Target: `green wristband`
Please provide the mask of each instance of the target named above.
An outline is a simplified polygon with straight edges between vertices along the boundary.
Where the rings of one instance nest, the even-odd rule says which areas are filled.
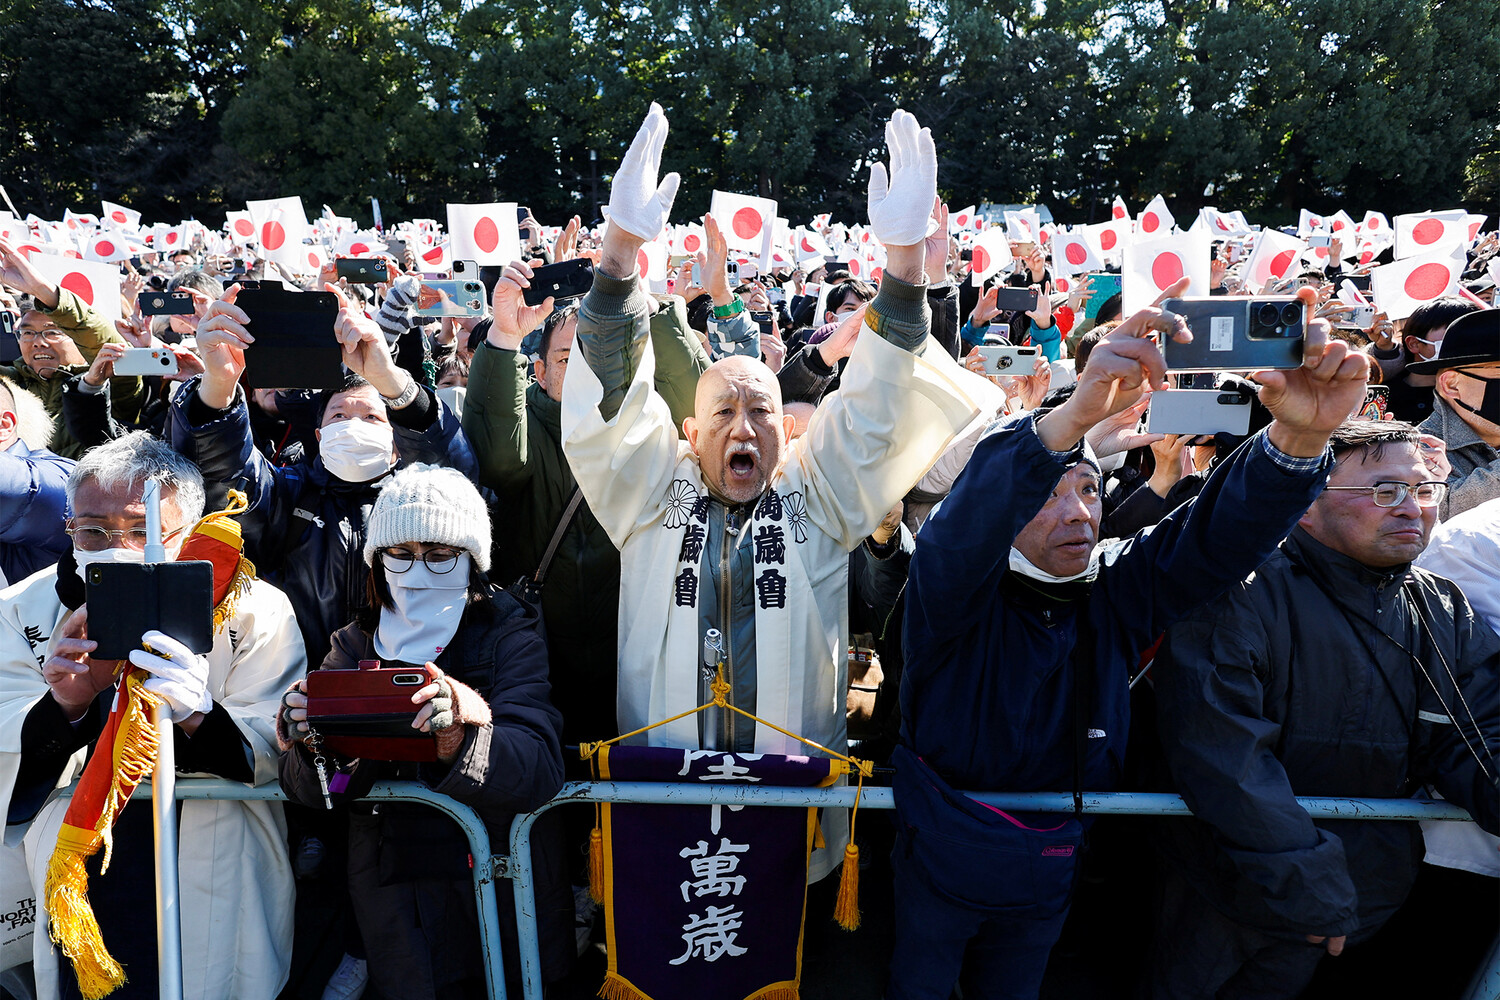
[[[737,294],[727,306],[714,306],[712,311],[715,319],[726,319],[731,318],[744,311],[744,304],[741,298]]]

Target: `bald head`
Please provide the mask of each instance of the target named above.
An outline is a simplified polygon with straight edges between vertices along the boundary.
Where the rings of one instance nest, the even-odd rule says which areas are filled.
[[[736,356],[717,361],[698,379],[695,401],[695,415],[684,420],[684,432],[698,459],[706,486],[723,502],[739,505],[761,497],[780,467],[785,446],[793,428],[793,418],[783,413],[780,386],[775,374],[759,360]]]

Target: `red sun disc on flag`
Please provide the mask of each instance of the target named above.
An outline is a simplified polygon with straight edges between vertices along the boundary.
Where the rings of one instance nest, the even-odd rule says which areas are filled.
[[[1156,257],[1152,264],[1151,275],[1153,281],[1159,290],[1164,290],[1183,276],[1184,272],[1183,263],[1179,255],[1173,252],[1164,252]]]
[[[1446,265],[1438,263],[1427,263],[1417,267],[1408,275],[1403,285],[1404,292],[1412,298],[1423,301],[1434,299],[1443,293],[1451,283],[1451,272]]]
[[[1126,218],[1126,208],[1120,205],[1116,205],[1113,209],[1112,217],[1117,220]]]
[[[1045,245],[1050,243],[1051,239],[1051,234],[1046,230],[1042,230],[1040,234],[1040,242]]]
[[[1055,282],[1055,286],[1058,292],[1066,293],[1071,291],[1071,284],[1070,280],[1064,277],[1059,277]]]
[[[956,223],[960,228],[965,227],[969,224],[969,216],[966,214],[959,214],[956,218]]]
[[[236,235],[243,237],[253,237],[255,231],[253,223],[249,219],[243,218],[239,218],[234,221],[233,227]]]
[[[1470,223],[1468,234],[1468,239],[1472,242],[1477,236],[1482,225],[1482,220]]]
[[[286,232],[281,223],[274,221],[267,221],[262,227],[262,243],[266,249],[274,251],[283,246],[286,240]]]
[[[683,240],[683,247],[687,252],[692,253],[697,252],[701,247],[701,239],[696,233],[688,233]]]
[[[972,267],[974,271],[981,274],[990,270],[991,262],[991,256],[988,250],[984,247],[980,246],[973,247],[972,258]]]
[[[370,252],[370,247],[364,243],[355,243],[350,246],[349,251],[352,254],[365,254]]]
[[[1277,278],[1283,278],[1298,254],[1293,250],[1288,250],[1275,255],[1270,264],[1270,273]]]
[[[179,232],[175,229],[168,232],[166,236],[166,243],[170,245],[178,242],[179,238]]]
[[[1312,249],[1315,257],[1321,259],[1328,257],[1330,251],[1325,247],[1317,247]]]
[[[1430,245],[1441,239],[1444,229],[1443,223],[1436,219],[1426,219],[1416,224],[1412,231],[1412,238],[1414,242],[1423,245]]]
[[[1322,221],[1320,218],[1314,216],[1309,219],[1310,227],[1317,228],[1322,226]]]
[[[1335,219],[1332,225],[1333,230],[1336,232],[1343,230],[1346,226],[1343,220],[1339,219]]]
[[[871,270],[870,277],[871,281],[877,284],[880,282],[883,275],[883,269],[879,267],[876,267]]]
[[[1112,250],[1117,244],[1117,233],[1112,229],[1104,229],[1100,235],[1100,243],[1103,250]]]
[[[60,287],[72,292],[91,307],[94,303],[94,288],[86,276],[78,272],[69,272],[59,282]]]
[[[759,235],[763,227],[762,217],[756,209],[746,206],[736,211],[733,216],[731,222],[732,229],[736,236],[742,239],[750,239]]]
[[[112,212],[110,217],[112,221],[122,224],[126,223],[128,219],[127,215],[122,210],[116,210]]]
[[[1374,253],[1370,250],[1363,250],[1359,257],[1359,263],[1362,265],[1369,264],[1374,258]]]
[[[497,225],[491,217],[485,216],[476,223],[473,228],[473,237],[476,247],[486,254],[493,252],[498,246],[500,237]]]
[[[444,253],[443,247],[436,246],[422,254],[422,258],[425,262],[436,264],[442,260]]]
[[[1067,261],[1074,266],[1081,265],[1086,261],[1088,256],[1086,248],[1077,242],[1070,242],[1066,247],[1064,254]]]
[[[307,256],[307,260],[310,267],[321,269],[322,263],[316,252],[312,252],[310,251]]]
[[[848,268],[851,276],[858,277],[861,275],[863,266],[860,260],[856,258],[849,261]]]
[[[639,277],[642,279],[647,279],[650,268],[650,259],[643,249],[638,250],[637,263]]]
[[[1143,231],[1149,233],[1154,232],[1160,227],[1160,221],[1158,216],[1153,212],[1147,212],[1143,217],[1141,221],[1141,226]]]
[[[95,247],[96,252],[99,256],[106,257],[114,255],[116,248],[114,244],[108,240],[101,240]]]
[[[1378,229],[1380,226],[1380,219],[1377,217],[1371,217],[1365,224],[1365,228],[1371,230]]]

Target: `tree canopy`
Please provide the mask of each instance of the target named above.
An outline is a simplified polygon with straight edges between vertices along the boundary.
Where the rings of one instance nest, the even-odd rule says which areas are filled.
[[[940,156],[940,190],[954,202],[1046,202],[1060,221],[1088,221],[1117,193],[1136,204],[1159,192],[1189,212],[1208,202],[1274,224],[1294,218],[1297,208],[1399,211],[1457,206],[1500,215],[1500,5],[1430,0],[810,0],[573,0],[33,0],[12,0],[0,13],[0,179],[19,208],[50,216],[115,199],[157,218],[215,216],[252,198],[290,194],[368,220],[373,196],[389,217],[440,217],[445,201],[517,200],[547,222],[594,207],[651,99],[661,102],[672,124],[668,167],[682,173],[685,211],[705,209],[713,187],[775,197],[795,219],[823,211],[861,218],[865,172],[883,147],[883,121],[900,106],[934,129]]]

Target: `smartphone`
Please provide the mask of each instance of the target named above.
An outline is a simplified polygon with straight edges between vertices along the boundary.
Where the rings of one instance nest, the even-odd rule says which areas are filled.
[[[750,312],[750,319],[758,325],[763,336],[769,336],[773,329],[772,320],[772,313],[768,312]]]
[[[984,361],[984,373],[988,375],[1013,375],[1028,376],[1034,374],[1034,364],[1040,349],[1033,347],[995,346],[984,345],[977,348]]]
[[[726,271],[729,282],[731,286],[738,283],[741,278],[741,270],[740,265],[735,261],[731,260],[726,263]],[[754,276],[753,266],[747,265],[744,277],[748,279]]]
[[[1383,385],[1368,386],[1366,399],[1352,419],[1373,420],[1384,419],[1389,410],[1390,387]]]
[[[479,268],[476,262],[469,260],[453,260],[452,265],[452,277],[456,279],[477,279],[479,275]]]
[[[524,223],[530,217],[531,213],[529,207],[523,206],[517,206],[517,219],[518,223]]]
[[[342,351],[333,333],[338,310],[337,298],[331,293],[291,291],[279,282],[264,280],[252,287],[243,287],[235,302],[251,320],[249,329],[257,341],[246,355],[245,384],[250,388],[286,388],[309,389],[337,388],[343,381]]]
[[[178,375],[179,369],[176,355],[168,348],[128,348],[113,366],[113,374],[118,376]]]
[[[703,283],[704,280],[701,265],[694,263],[691,269],[691,276],[690,281],[691,285],[700,288],[706,287]]]
[[[407,245],[405,240],[397,238],[387,238],[385,241],[387,245],[387,249],[389,253],[396,261],[404,263],[407,249]]]
[[[1337,328],[1359,330],[1369,330],[1374,324],[1375,307],[1371,305],[1355,306],[1350,312],[1341,315],[1333,320],[1332,325]]]
[[[1228,433],[1242,436],[1248,433],[1251,414],[1251,398],[1248,394],[1228,389],[1169,389],[1152,392],[1147,413],[1146,433],[1198,435]]]
[[[337,277],[353,283],[367,284],[382,283],[390,280],[386,261],[378,258],[340,258],[335,261],[335,266]]]
[[[996,305],[1003,312],[1022,312],[1037,309],[1038,295],[1026,288],[999,286],[997,290]]]
[[[1309,320],[1308,307],[1295,296],[1250,297],[1246,298],[1221,296],[1169,299],[1163,304],[1163,309],[1183,316],[1194,340],[1184,344],[1167,337],[1162,351],[1169,371],[1234,371],[1245,372],[1272,369],[1294,369],[1301,366],[1306,328]]]
[[[7,310],[0,310],[0,364],[9,364],[21,358],[19,343],[15,333],[15,327],[16,319],[15,315]]]
[[[529,288],[524,290],[524,299],[527,305],[539,305],[550,295],[556,302],[585,295],[592,286],[594,275],[593,266],[586,257],[569,260],[534,268]]]
[[[156,630],[171,636],[196,653],[207,653],[213,648],[212,563],[205,561],[171,562],[150,564],[98,563],[84,567],[88,610],[88,639],[98,644],[91,655],[100,659],[126,659],[131,651],[142,648],[141,639],[144,632]]]
[[[1307,244],[1309,248],[1326,248],[1331,247],[1332,237],[1328,235],[1313,234],[1307,238]]]
[[[786,295],[784,290],[779,286],[768,287],[766,291],[768,300],[771,304],[776,305],[784,304],[786,300]]]
[[[1343,280],[1348,282],[1361,292],[1368,293],[1371,291],[1371,275],[1367,273],[1362,274],[1349,274],[1344,276]]]
[[[172,292],[143,292],[138,298],[138,307],[142,315],[148,316],[163,315],[193,315],[194,305],[191,295],[184,291],[174,291]]]
[[[477,280],[434,280],[423,282],[419,288],[415,315],[421,317],[482,317],[485,313],[485,296],[483,284]]]
[[[375,760],[436,760],[436,745],[433,735],[411,728],[416,711],[410,700],[413,693],[432,678],[425,665],[395,663],[387,665],[378,660],[360,660],[356,669],[318,669],[307,674],[308,721],[334,749],[347,756]]]
[[[1084,314],[1086,318],[1092,320],[1096,318],[1103,304],[1121,293],[1123,276],[1119,273],[1105,272],[1092,272],[1085,275],[1088,280],[1092,294],[1085,306]]]

